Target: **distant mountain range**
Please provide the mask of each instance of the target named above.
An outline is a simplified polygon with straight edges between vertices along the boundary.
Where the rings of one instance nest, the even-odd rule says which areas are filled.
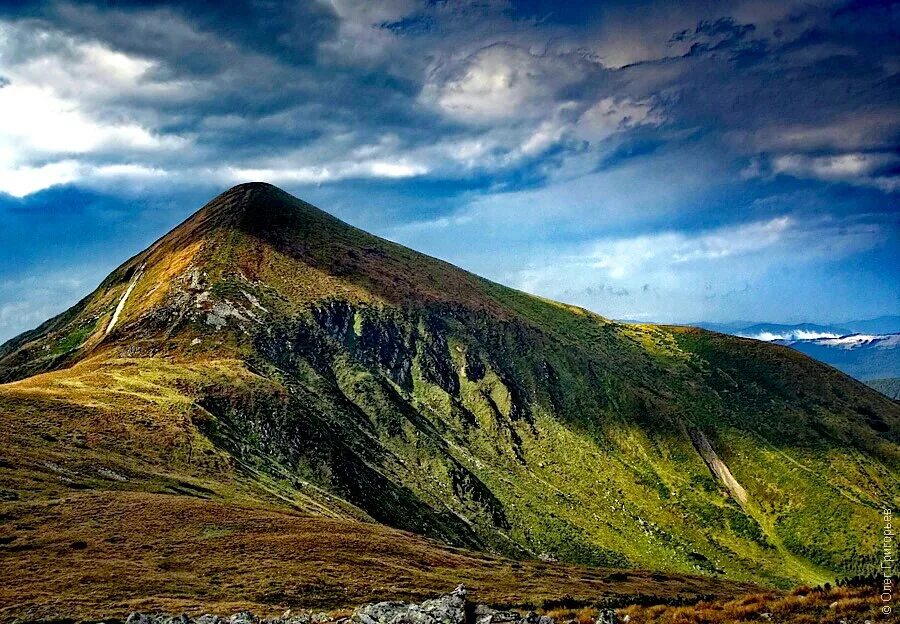
[[[791,347],[863,381],[888,379],[900,377],[900,316],[893,315],[829,325],[806,323],[792,325],[771,323],[697,323],[693,325],[711,330],[783,345]]]
[[[890,398],[896,400],[900,400],[900,378],[887,378],[883,379],[875,379],[867,382],[869,385]]]
[[[806,323],[792,324],[764,323],[753,321],[738,321],[725,323],[705,322],[687,323],[689,325],[723,333],[767,341],[784,340],[808,340],[820,338],[837,338],[854,334],[885,334],[900,333],[900,315],[886,315],[876,318],[826,324]]]

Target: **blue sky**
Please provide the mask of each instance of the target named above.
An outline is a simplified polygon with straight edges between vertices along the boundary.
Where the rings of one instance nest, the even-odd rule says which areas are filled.
[[[35,325],[89,293],[106,274],[225,188],[249,180],[270,181],[352,223],[514,287],[582,305],[610,317],[670,322],[751,320],[833,322],[900,312],[900,3],[763,0],[736,2],[359,2],[348,0],[285,2],[271,0],[229,3],[21,2],[0,8],[0,341]]]

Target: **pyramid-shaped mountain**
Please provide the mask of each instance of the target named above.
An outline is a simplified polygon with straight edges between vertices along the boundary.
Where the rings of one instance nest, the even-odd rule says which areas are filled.
[[[0,403],[4,492],[24,499],[63,495],[74,490],[160,492],[298,510],[304,514],[373,521],[456,545],[521,558],[698,573],[779,585],[829,580],[867,570],[877,560],[881,505],[900,503],[900,407],[867,387],[790,349],[690,328],[615,323],[587,311],[516,291],[356,229],[268,184],[244,184],[220,195],[145,251],[126,262],[75,307],[0,347]]]

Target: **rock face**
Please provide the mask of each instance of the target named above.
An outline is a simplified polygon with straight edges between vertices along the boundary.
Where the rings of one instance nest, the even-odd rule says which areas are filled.
[[[556,624],[554,619],[531,612],[502,611],[468,601],[466,588],[460,584],[455,590],[443,596],[417,604],[397,601],[390,601],[368,604],[356,609],[351,618],[332,618],[323,613],[316,614],[287,612],[280,617],[268,619],[257,617],[250,613],[244,612],[225,617],[207,614],[192,618],[182,614],[177,616],[158,614],[133,613],[126,619],[126,624],[324,624],[331,622],[338,624]],[[596,624],[617,624],[614,610],[602,609],[596,619]]]

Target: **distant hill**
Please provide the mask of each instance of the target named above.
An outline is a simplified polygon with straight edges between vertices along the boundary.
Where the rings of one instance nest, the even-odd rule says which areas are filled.
[[[849,328],[852,333],[869,334],[881,334],[900,333],[900,315],[891,315],[865,320],[858,320],[849,322],[843,325]]]
[[[855,320],[834,324],[801,323],[797,324],[764,323],[741,321],[724,323],[706,322],[687,323],[687,325],[724,333],[768,341],[781,340],[804,340],[820,338],[832,338],[855,334],[881,334],[900,333],[900,315],[889,315],[871,319]]]
[[[852,334],[847,336],[802,340],[792,340],[776,341],[833,366],[860,380],[866,381],[872,379],[900,376],[900,334],[873,335],[865,334]]]
[[[277,559],[281,565],[253,578],[254,600],[282,604],[290,596],[321,596],[321,602],[339,602],[362,587],[409,587],[409,567],[430,575],[431,565],[385,553],[391,548],[434,549],[420,560],[456,566],[485,587],[498,586],[511,565],[474,554],[545,561],[546,578],[583,577],[562,564],[658,570],[688,587],[687,574],[781,586],[828,581],[870,570],[879,558],[880,500],[900,501],[900,406],[863,384],[784,346],[690,328],[617,323],[580,308],[518,292],[350,226],[266,183],[231,188],[143,252],[125,262],[73,308],[0,347],[0,517],[11,519],[1,544],[16,543],[18,563],[0,569],[0,587],[36,591],[15,604],[48,600],[27,578],[88,597],[113,594],[132,601],[137,584],[118,591],[124,575],[144,569],[147,590],[182,601],[207,595],[209,578],[196,579],[190,553],[241,552],[241,560],[209,562],[211,571]],[[332,533],[360,522],[382,528],[384,539],[353,538],[342,554]],[[289,572],[310,555],[315,562],[300,580]],[[260,537],[249,541],[233,530],[249,521]],[[216,588],[218,600],[234,600],[241,587]],[[444,555],[447,546],[467,549],[464,560]],[[298,524],[283,514],[324,520]],[[601,585],[586,581],[585,594]]]
[[[900,400],[900,377],[896,378],[871,379],[866,383],[888,397],[896,400]]]
[[[835,338],[852,333],[849,328],[832,325],[821,325],[808,323],[792,325],[785,325],[766,323],[761,323],[742,328],[734,332],[737,335],[766,341],[785,340],[804,340],[822,338]]]
[[[790,325],[770,323],[699,323],[695,325],[710,330],[779,344],[793,348],[832,366],[858,379],[865,381],[873,379],[900,376],[900,316],[884,316],[875,319],[852,321],[838,325],[826,325],[807,323]],[[869,333],[868,327],[887,331]]]

